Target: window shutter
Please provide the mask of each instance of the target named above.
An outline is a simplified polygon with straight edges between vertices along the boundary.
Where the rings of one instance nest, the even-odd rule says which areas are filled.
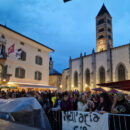
[[[35,58],[35,62],[37,65],[37,55]]]
[[[26,60],[26,53],[25,51],[23,56],[25,57],[23,58],[25,62]]]
[[[15,71],[15,77],[18,77],[18,68],[16,68]]]
[[[37,72],[35,72],[35,81],[37,78]]]
[[[40,80],[42,80],[42,73],[40,71]]]
[[[23,68],[22,72],[23,70],[22,74],[22,78],[25,78],[25,70]]]
[[[42,58],[40,58],[41,60],[40,61],[40,65],[42,65]]]
[[[5,65],[3,68],[3,74],[7,74],[7,71],[8,65]]]
[[[40,80],[40,72],[37,72],[37,80]]]

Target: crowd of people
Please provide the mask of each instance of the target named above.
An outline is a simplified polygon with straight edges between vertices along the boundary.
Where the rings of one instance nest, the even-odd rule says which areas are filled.
[[[92,91],[79,93],[78,91],[62,92],[63,93],[59,92],[55,91],[56,92],[46,91],[36,91],[28,90],[27,93],[24,89],[21,91],[11,91],[7,90],[6,92],[0,90],[0,100],[1,98],[6,99],[12,98],[27,97],[35,97],[39,102],[46,112],[53,111],[71,111],[73,110],[78,111],[97,112],[101,114],[107,113],[120,114],[130,114],[130,95],[126,95],[121,92],[113,93],[104,92],[96,93],[92,93],[90,92]]]

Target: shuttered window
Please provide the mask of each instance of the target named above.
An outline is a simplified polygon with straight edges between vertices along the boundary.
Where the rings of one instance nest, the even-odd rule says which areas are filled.
[[[7,74],[8,65],[4,65],[6,66],[3,66],[3,74]]]
[[[15,77],[20,78],[25,78],[25,70],[22,68],[16,68],[15,71]]]
[[[22,51],[21,55],[21,59],[22,61],[26,61],[26,52]]]
[[[35,74],[35,80],[42,80],[42,73],[38,71],[36,71]]]
[[[42,65],[42,57],[38,56],[36,56],[35,59],[35,63],[39,65]]]

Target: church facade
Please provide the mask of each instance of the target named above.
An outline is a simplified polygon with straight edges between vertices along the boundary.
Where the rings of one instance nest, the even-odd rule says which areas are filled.
[[[104,4],[96,17],[96,52],[93,48],[92,52],[93,53],[89,55],[83,54],[85,55],[80,54],[80,57],[73,59],[72,60],[70,56],[69,64],[69,68],[68,68],[63,71],[62,78],[62,86],[63,90],[76,90],[83,91],[88,87],[91,89],[97,87],[97,84],[102,83],[121,81],[130,79],[130,44],[128,44],[121,46],[117,47],[113,47],[113,43],[112,22],[112,18],[110,14],[106,8]]]

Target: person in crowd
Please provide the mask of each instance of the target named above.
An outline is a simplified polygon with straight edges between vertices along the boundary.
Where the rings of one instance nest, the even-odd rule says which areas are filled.
[[[125,100],[125,97],[123,93],[122,92],[118,92],[116,96],[115,94],[113,105],[112,103],[111,113],[116,114],[130,114],[130,104],[126,98]]]
[[[99,104],[99,99],[100,99],[98,94],[96,95],[93,94],[91,97],[92,102],[93,100],[94,106],[93,111],[95,111]]]
[[[75,93],[71,92],[67,94],[69,94],[69,99],[71,103],[71,108],[73,109],[74,96],[74,94]]]
[[[97,93],[86,92],[78,93],[80,92],[76,90],[74,91],[64,92],[60,92],[60,93],[56,91],[57,92],[45,91],[39,91],[41,92],[29,89],[31,90],[26,91],[23,89],[22,91],[16,90],[8,90],[6,91],[0,90],[0,99],[6,99],[24,97],[33,97],[37,99],[42,106],[46,113],[48,113],[52,110],[60,111],[58,110],[65,111],[75,111],[98,112],[102,114],[105,113],[121,114],[130,114],[130,95],[124,95],[123,93],[119,92],[116,94],[111,94],[110,92],[100,93],[101,94]]]
[[[73,110],[77,111],[78,98],[78,94],[74,93],[73,104]]]
[[[22,89],[21,93],[21,97],[26,97],[26,94],[25,89]]]
[[[56,99],[54,107],[53,106],[52,111],[57,111],[61,110],[61,94],[59,92],[56,97]]]
[[[51,108],[53,107],[53,103],[51,99],[53,95],[50,94],[52,93],[46,92],[44,96],[43,97],[43,105],[44,103],[43,107],[46,113],[50,112]]]
[[[99,103],[96,109],[96,112],[99,112],[100,114],[109,113],[111,112],[111,107],[112,103],[108,94],[106,92],[101,94],[100,93],[100,98]]]
[[[127,100],[130,104],[130,95],[129,93],[126,97]]]
[[[51,100],[53,104],[54,107],[56,100],[56,97],[57,99],[55,92],[54,94],[51,99]]]
[[[87,111],[92,112],[92,111],[94,108],[94,104],[92,100],[90,100],[90,94],[89,97],[87,92],[87,94],[85,93],[81,93],[77,106],[78,106],[78,110],[81,111]]]
[[[43,102],[42,98],[40,94],[37,94],[37,99],[38,101],[41,105],[43,108]]]
[[[77,106],[77,110],[80,111],[86,111],[88,108],[86,101],[86,97],[85,93],[81,93],[79,99]]]
[[[67,92],[64,92],[63,94],[63,98],[61,102],[61,110],[64,111],[68,111],[72,110],[71,103],[70,99],[69,101],[69,96]]]

